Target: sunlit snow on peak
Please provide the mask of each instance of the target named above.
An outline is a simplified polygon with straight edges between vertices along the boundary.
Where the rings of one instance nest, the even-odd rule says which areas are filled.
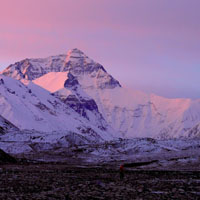
[[[49,72],[49,73],[33,81],[36,84],[51,92],[52,93],[53,93],[63,88],[64,88],[64,84],[68,76],[68,72]]]

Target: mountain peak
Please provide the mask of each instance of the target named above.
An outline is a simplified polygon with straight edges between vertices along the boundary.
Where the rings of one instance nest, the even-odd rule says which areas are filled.
[[[74,48],[70,50],[67,52],[67,55],[75,55],[73,54],[85,55],[84,52],[77,48]]]
[[[51,56],[47,58],[30,59],[26,59],[15,63],[11,65],[2,72],[2,74],[19,80],[24,80],[24,79],[32,81],[49,73],[50,72],[70,72],[78,81],[78,82],[83,84],[88,83],[86,87],[95,87],[103,89],[106,88],[110,88],[121,87],[118,81],[113,78],[112,76],[107,73],[103,66],[96,62],[91,59],[80,50],[75,48],[68,51],[66,55]],[[84,79],[86,81],[81,81]]]
[[[81,63],[79,62],[83,63],[85,62],[90,63],[94,63],[94,61],[88,57],[88,56],[84,54],[84,52],[76,48],[72,49],[67,52],[65,63],[68,63],[69,61],[75,63]]]

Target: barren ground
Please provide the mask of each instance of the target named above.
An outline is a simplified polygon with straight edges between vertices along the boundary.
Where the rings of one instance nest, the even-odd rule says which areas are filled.
[[[189,199],[200,199],[200,171],[175,171],[153,170],[145,170],[130,168],[125,169],[125,176],[123,180],[120,180],[118,166],[109,165],[101,166],[83,166],[54,163],[50,164],[38,163],[36,164],[26,164],[0,165],[0,199],[4,200],[11,199],[13,200],[18,199],[18,200],[25,199],[30,200],[32,199],[37,200],[41,199],[45,200],[57,199],[61,199],[65,200],[70,199],[149,199],[182,199],[180,200]]]

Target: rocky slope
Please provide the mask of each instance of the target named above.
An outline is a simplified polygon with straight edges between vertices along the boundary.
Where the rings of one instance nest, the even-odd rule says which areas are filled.
[[[9,132],[14,131],[19,131],[19,129],[10,122],[1,116],[0,117],[0,135],[3,135]]]

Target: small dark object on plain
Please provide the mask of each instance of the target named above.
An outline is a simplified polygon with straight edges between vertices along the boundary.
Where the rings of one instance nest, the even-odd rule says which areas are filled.
[[[120,180],[123,180],[124,178],[124,165],[121,165],[120,168]]]

